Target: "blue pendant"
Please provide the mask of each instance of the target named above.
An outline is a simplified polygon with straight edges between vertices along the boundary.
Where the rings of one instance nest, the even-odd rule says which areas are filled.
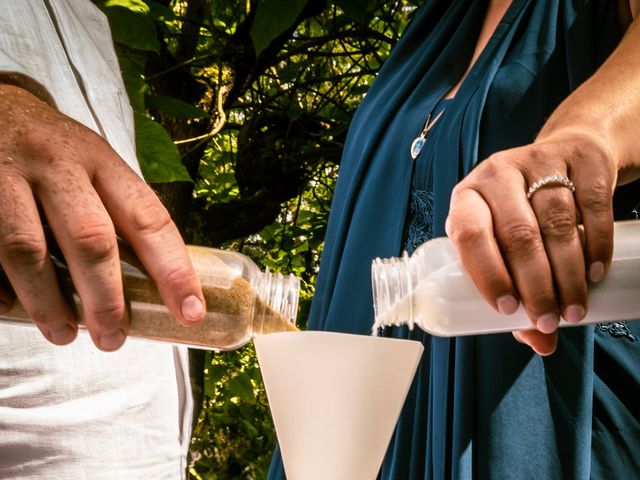
[[[416,138],[413,141],[411,145],[410,152],[411,156],[414,160],[418,157],[424,146],[426,142],[426,137],[422,135],[421,135]]]

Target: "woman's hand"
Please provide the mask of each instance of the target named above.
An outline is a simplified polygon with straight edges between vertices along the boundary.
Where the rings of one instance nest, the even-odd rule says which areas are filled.
[[[556,329],[560,316],[570,322],[579,322],[588,310],[587,283],[601,281],[610,263],[613,247],[613,228],[612,197],[615,186],[640,178],[640,57],[640,20],[635,18],[616,49],[594,75],[565,99],[546,122],[535,142],[526,146],[496,153],[481,163],[454,190],[446,228],[461,257],[462,262],[482,294],[495,309],[507,314],[517,310],[519,300],[528,313],[536,330],[513,333],[517,340],[529,344],[539,354],[552,354],[557,342]],[[565,177],[571,183],[552,182],[527,198],[528,189],[537,182],[551,176]],[[635,17],[640,2],[632,2],[628,13]],[[584,226],[584,233],[578,227],[579,222]]]
[[[484,161],[454,189],[446,227],[465,267],[482,294],[493,307],[505,314],[514,313],[520,300],[529,315],[536,330],[513,333],[517,340],[530,345],[539,354],[551,354],[555,349],[557,339],[556,330],[560,317],[572,323],[579,322],[588,310],[587,281],[597,282],[602,279],[610,263],[613,245],[612,197],[617,177],[617,166],[612,153],[594,132],[573,130],[542,139],[531,145],[497,153]],[[535,191],[528,200],[527,193],[530,186],[540,180],[554,175],[570,179],[576,192],[570,190],[571,185],[553,181]],[[584,234],[577,228],[580,221],[584,227]]]
[[[156,284],[165,303],[178,320],[187,325],[201,320],[205,313],[202,291],[179,233],[162,204],[147,185],[123,161],[100,136],[19,87],[0,84],[0,183],[0,262],[20,302],[47,339],[55,344],[64,345],[75,339],[77,322],[59,287],[43,233],[42,220],[46,219],[67,261],[75,287],[81,299],[83,318],[95,344],[104,351],[116,350],[124,342],[128,327],[118,255],[116,234],[122,236],[134,249]],[[9,289],[0,287],[0,314],[12,308],[13,296]]]

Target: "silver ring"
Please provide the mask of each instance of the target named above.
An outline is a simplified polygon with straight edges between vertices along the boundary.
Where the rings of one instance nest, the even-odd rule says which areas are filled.
[[[527,194],[527,199],[531,199],[534,194],[540,189],[545,187],[558,186],[562,186],[568,188],[571,192],[575,192],[575,187],[572,181],[568,178],[564,176],[558,175],[550,175],[534,182],[529,188]]]

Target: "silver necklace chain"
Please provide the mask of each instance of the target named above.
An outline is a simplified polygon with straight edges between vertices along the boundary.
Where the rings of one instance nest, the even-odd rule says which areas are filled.
[[[435,117],[432,121],[431,118],[431,113],[427,116],[425,124],[421,132],[412,142],[410,148],[410,155],[414,161],[420,154],[423,148],[427,141],[429,132],[435,125],[441,117],[446,109],[442,109]]]

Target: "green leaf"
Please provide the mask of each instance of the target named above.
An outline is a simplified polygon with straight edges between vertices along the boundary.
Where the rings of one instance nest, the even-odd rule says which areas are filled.
[[[143,174],[146,180],[151,183],[166,183],[176,181],[192,181],[186,169],[182,163],[178,149],[162,126],[140,113],[135,113],[135,119],[137,152]]]
[[[258,436],[260,432],[259,431],[253,424],[251,420],[243,419],[240,422],[246,431],[246,432],[250,437],[254,437]]]
[[[254,396],[253,389],[249,376],[241,372],[239,375],[231,379],[228,383],[228,388],[231,393],[236,396],[241,400],[246,401],[253,400]]]
[[[151,0],[144,0],[149,9],[149,14],[152,19],[155,20],[166,22],[175,20],[175,16],[174,12],[170,8],[155,1]]]
[[[163,96],[156,96],[150,95],[146,97],[146,103],[147,107],[152,108],[176,118],[186,119],[203,118],[208,118],[211,116],[206,112],[198,107],[175,98]]]
[[[104,7],[108,8],[113,7],[121,7],[135,12],[148,14],[150,10],[148,5],[142,0],[108,0],[104,2]]]
[[[302,11],[308,0],[261,0],[258,4],[254,21],[251,27],[250,34],[254,44],[257,56],[276,38],[282,33],[294,25],[296,20]]]
[[[130,57],[120,56],[119,61],[125,86],[131,105],[135,112],[141,113],[145,111],[145,98],[144,94],[147,89],[147,85],[144,79],[142,72],[144,67],[144,63],[141,64]]]
[[[213,384],[214,384],[222,380],[224,376],[228,373],[228,367],[223,364],[212,364],[207,367],[208,372],[207,379]]]
[[[342,9],[348,16],[360,23],[367,24],[371,15],[375,9],[376,5],[376,0],[336,0],[336,5]]]
[[[224,365],[218,364],[211,364],[205,369],[204,384],[204,394],[210,397],[214,395],[214,390],[217,383],[220,382],[227,373],[228,368]]]
[[[297,220],[296,224],[300,225],[309,222],[314,219],[314,218],[316,214],[313,212],[306,210],[304,210],[299,212],[296,220]]]
[[[148,51],[159,52],[160,46],[156,31],[155,24],[148,14],[148,7],[144,3],[143,5],[147,8],[147,12],[132,9],[120,5],[108,6],[104,10],[109,20],[114,41],[134,49]],[[118,3],[125,1],[126,0],[119,0]]]

